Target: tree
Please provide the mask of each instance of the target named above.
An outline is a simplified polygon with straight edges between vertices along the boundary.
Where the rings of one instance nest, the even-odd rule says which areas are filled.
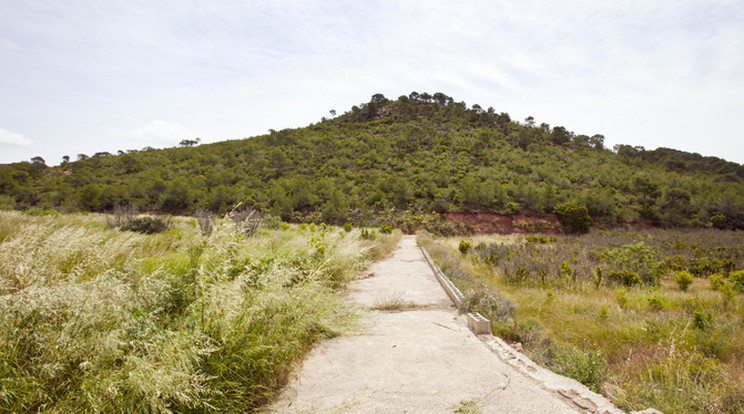
[[[589,140],[589,145],[593,148],[599,150],[605,149],[604,148],[604,142],[605,138],[604,135],[600,134],[596,134],[592,136],[591,136]]]
[[[647,176],[643,175],[639,175],[634,178],[632,186],[633,189],[636,194],[640,195],[640,206],[641,204],[640,214],[641,218],[657,222],[659,218],[654,208],[657,198],[661,194],[658,184]]]
[[[666,190],[663,201],[661,205],[661,223],[666,227],[681,227],[689,225],[690,218],[693,211],[690,204],[691,198],[691,193],[684,189],[676,187]]]
[[[36,157],[31,158],[32,163],[39,165],[45,165],[45,159],[39,156],[34,156]]]
[[[559,218],[563,226],[568,232],[575,233],[586,233],[592,227],[593,223],[586,206],[570,202],[560,205],[556,210],[556,214]]]
[[[550,137],[553,142],[558,145],[563,145],[571,141],[572,133],[566,130],[566,128],[561,126],[555,126],[552,130]]]

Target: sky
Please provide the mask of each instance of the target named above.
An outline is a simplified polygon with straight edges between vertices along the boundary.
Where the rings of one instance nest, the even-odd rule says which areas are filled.
[[[607,0],[603,1],[477,0],[368,0],[364,1],[270,0],[47,0],[25,1],[0,0],[0,163],[19,162],[41,155],[49,166],[59,164],[63,156],[133,149],[172,147],[184,139],[201,138],[203,143],[244,138],[318,122],[332,109],[342,114],[379,92],[391,99],[413,92],[442,92],[460,101],[509,113],[514,121],[533,116],[536,122],[563,126],[577,134],[604,134],[606,146],[625,144],[653,149],[667,147],[744,163],[744,43],[744,1],[717,0]]]

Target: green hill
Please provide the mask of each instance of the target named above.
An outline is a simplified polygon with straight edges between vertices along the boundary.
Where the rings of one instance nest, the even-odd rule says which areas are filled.
[[[36,207],[41,209],[108,211],[119,205],[131,204],[141,211],[187,214],[202,209],[222,214],[239,202],[289,221],[389,223],[400,226],[423,227],[446,211],[537,215],[552,213],[566,201],[586,206],[592,218],[608,226],[619,221],[646,221],[660,226],[679,227],[715,224],[721,227],[744,228],[744,166],[725,160],[663,148],[652,151],[620,144],[612,150],[604,148],[604,136],[576,134],[561,126],[536,125],[531,118],[516,123],[505,113],[455,101],[444,94],[413,93],[393,101],[379,94],[343,114],[303,128],[275,131],[252,138],[199,145],[194,141],[184,140],[181,147],[97,154],[50,168],[40,159],[0,167],[0,206],[22,209]]]

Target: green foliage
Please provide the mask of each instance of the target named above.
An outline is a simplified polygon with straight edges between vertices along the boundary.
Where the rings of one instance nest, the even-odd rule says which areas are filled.
[[[723,283],[723,276],[719,274],[713,274],[709,276],[710,285],[712,290],[716,291],[720,289]]]
[[[371,230],[366,228],[362,228],[360,232],[360,238],[363,240],[372,240],[376,239],[377,233],[373,230]]]
[[[677,284],[682,291],[687,291],[688,287],[694,282],[694,277],[689,273],[685,271],[679,271],[674,274],[674,279]]]
[[[628,303],[627,292],[625,289],[618,289],[616,292],[615,297],[616,301],[620,307],[622,309],[626,308]]]
[[[664,310],[666,306],[666,302],[663,297],[657,294],[654,294],[654,295],[648,298],[647,301],[649,308],[654,311],[660,311]]]
[[[744,270],[738,270],[740,271],[731,272],[729,275],[729,280],[739,292],[744,292]]]
[[[619,270],[613,269],[609,271],[608,280],[615,283],[621,284],[628,287],[643,283],[641,278],[638,273],[627,269],[621,269]]]
[[[600,388],[607,376],[607,371],[605,358],[600,351],[592,350],[583,351],[569,346],[559,347],[554,351],[555,355],[550,365],[558,373],[574,379],[580,382],[596,392],[600,392]]]
[[[462,255],[467,254],[467,252],[470,250],[471,246],[469,242],[463,240],[459,242],[458,249]]]
[[[718,214],[711,217],[711,221],[714,227],[718,228],[719,229],[725,229],[727,226],[726,217],[720,214]]]
[[[607,251],[604,256],[607,261],[620,267],[622,269],[617,270],[617,275],[623,283],[627,286],[638,283],[637,278],[643,283],[651,285],[655,285],[658,281],[660,275],[656,259],[656,251],[651,247],[646,245],[643,240],[633,244],[627,244],[617,248]],[[614,277],[611,271],[610,280]]]
[[[696,329],[704,331],[708,331],[712,329],[714,325],[713,314],[701,308],[698,308],[693,311],[693,319],[692,317],[693,325]]]
[[[116,155],[83,156],[51,168],[42,163],[21,162],[0,167],[0,208],[26,209],[31,207],[108,212],[118,205],[131,205],[139,211],[189,215],[200,208],[222,217],[239,201],[258,211],[280,217],[283,221],[339,224],[367,220],[372,227],[384,223],[411,233],[421,229],[449,234],[466,231],[438,216],[450,212],[481,212],[538,215],[554,213],[569,199],[587,208],[587,214],[563,222],[569,232],[585,232],[593,219],[607,226],[619,221],[648,220],[655,224],[676,227],[694,226],[722,215],[727,229],[744,229],[744,166],[718,159],[662,148],[651,151],[621,144],[614,152],[604,149],[601,134],[575,134],[564,127],[513,122],[507,113],[468,106],[449,97],[438,100],[421,98],[424,93],[394,100],[373,98],[336,117],[301,128],[276,131],[247,139],[197,145],[188,144],[173,148],[133,150]],[[391,207],[412,221],[386,218]],[[529,222],[523,230],[556,230]],[[412,217],[438,217],[424,223]]]
[[[380,232],[383,234],[391,234],[392,232],[392,228],[391,226],[386,224],[382,224],[380,227]]]
[[[25,211],[24,210],[24,214],[31,216],[58,216],[59,214],[60,213],[55,210],[51,209],[31,208]]]
[[[146,234],[153,234],[165,231],[171,227],[171,223],[169,219],[165,218],[144,216],[146,217],[138,217],[130,219],[121,227],[121,230],[131,231]]]
[[[261,225],[265,228],[271,230],[278,230],[282,228],[282,221],[279,217],[268,214],[262,218]]]
[[[347,222],[348,223],[345,223],[343,227],[344,231],[348,233],[352,231],[353,229],[353,228],[352,224]]]
[[[563,226],[568,232],[575,233],[585,233],[592,227],[593,223],[586,206],[580,205],[573,203],[564,203],[556,208],[556,212]]]

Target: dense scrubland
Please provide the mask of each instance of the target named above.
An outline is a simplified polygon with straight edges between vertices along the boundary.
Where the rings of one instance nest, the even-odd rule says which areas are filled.
[[[294,365],[315,341],[337,335],[350,325],[350,311],[339,303],[337,291],[369,261],[392,249],[398,236],[373,230],[342,230],[324,225],[290,226],[271,216],[258,225],[255,214],[233,215],[236,220],[148,217],[125,218],[92,214],[52,215],[37,216],[15,212],[0,212],[0,412],[246,412],[268,401],[285,382]]]
[[[639,410],[651,406],[668,413],[744,413],[744,298],[744,234],[739,232],[708,230],[651,230],[647,231],[597,231],[581,236],[520,235],[438,239],[424,233],[418,238],[444,271],[463,292],[471,310],[479,312],[491,320],[493,333],[512,343],[519,342],[533,360],[557,372],[574,378],[608,397],[621,408]]]
[[[589,216],[603,225],[642,220],[662,227],[691,227],[714,225],[723,228],[744,228],[744,166],[716,158],[664,148],[652,150],[622,144],[608,150],[600,133],[587,135],[528,118],[517,123],[506,113],[456,101],[445,94],[412,93],[391,101],[380,94],[338,116],[301,128],[280,130],[252,138],[197,145],[196,140],[185,139],[180,147],[161,149],[122,149],[118,154],[100,153],[68,157],[52,168],[41,158],[0,167],[0,208],[103,212],[128,204],[141,211],[189,215],[199,208],[223,215],[238,201],[288,222],[389,225],[408,231],[421,228],[433,233],[451,234],[465,230],[441,221],[439,214],[449,211],[486,211],[496,213],[538,215],[553,213],[567,201],[587,208]]]

